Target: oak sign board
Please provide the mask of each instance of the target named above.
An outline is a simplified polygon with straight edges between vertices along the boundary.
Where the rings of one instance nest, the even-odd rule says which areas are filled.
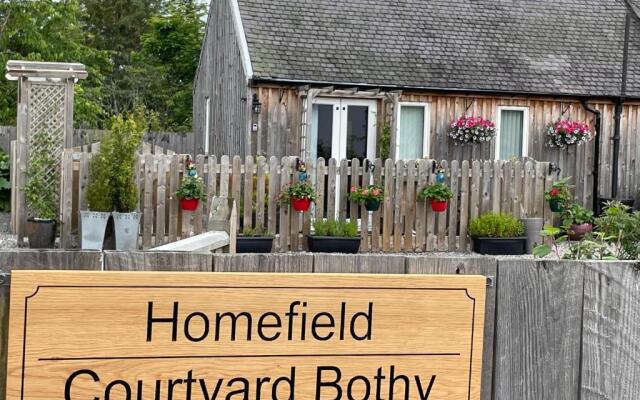
[[[480,400],[483,327],[486,278],[475,276],[438,276],[298,274],[243,274],[124,272],[14,271],[12,277],[7,400],[72,400],[329,399],[383,399]]]

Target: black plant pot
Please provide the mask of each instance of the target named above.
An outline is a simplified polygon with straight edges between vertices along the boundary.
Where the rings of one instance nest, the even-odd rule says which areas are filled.
[[[308,237],[308,246],[310,252],[325,253],[342,253],[353,254],[358,253],[361,242],[361,237],[352,238],[342,237],[309,236]]]
[[[236,253],[270,253],[272,250],[274,237],[270,236],[258,237],[241,236],[237,236],[236,241]]]
[[[489,255],[522,255],[526,254],[526,237],[506,238],[475,237],[474,237],[473,238],[473,251],[480,254]]]
[[[57,223],[53,220],[29,219],[26,226],[26,231],[30,248],[39,249],[49,249],[54,248],[55,244]]]

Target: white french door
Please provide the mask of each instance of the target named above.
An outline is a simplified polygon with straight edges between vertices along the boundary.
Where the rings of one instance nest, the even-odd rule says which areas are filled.
[[[325,160],[333,158],[339,162],[344,159],[351,160],[355,158],[361,161],[365,159],[373,160],[376,155],[376,145],[377,137],[376,132],[377,104],[376,100],[347,99],[333,98],[317,98],[313,100],[312,115],[311,140],[311,157],[313,161],[322,156]],[[336,211],[340,209],[339,203],[346,200],[336,196]],[[336,185],[340,188],[340,177],[336,176]]]
[[[326,159],[333,158],[339,160],[356,158],[361,160],[375,158],[376,146],[376,126],[377,104],[375,100],[327,98],[317,98],[313,100],[312,117],[311,142],[311,155],[314,160],[321,156]]]

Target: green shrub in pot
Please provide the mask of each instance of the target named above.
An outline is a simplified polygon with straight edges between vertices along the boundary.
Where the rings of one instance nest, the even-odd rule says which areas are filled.
[[[562,215],[563,227],[567,232],[571,240],[578,241],[583,239],[585,235],[592,232],[593,228],[593,219],[594,213],[580,205],[581,204],[574,203],[564,210]]]
[[[482,254],[499,255],[518,255],[525,254],[526,244],[526,237],[523,237],[524,233],[524,226],[522,222],[516,218],[510,215],[499,213],[487,213],[471,221],[469,228],[469,233],[473,240],[474,251]]]
[[[51,151],[41,151],[37,152],[32,150],[29,157],[29,165],[27,169],[27,183],[23,189],[27,207],[30,217],[27,222],[26,229],[30,248],[54,248],[58,215],[58,206],[55,188],[59,187],[59,175],[50,173],[50,171],[58,169],[59,161]],[[43,149],[51,148],[53,139],[45,130],[35,132],[33,139],[34,143],[38,143],[38,148]]]
[[[344,222],[332,219],[318,220],[314,223],[314,234],[308,237],[309,249],[312,252],[343,253],[357,253],[361,242],[361,238],[358,231],[357,223],[353,222]]]

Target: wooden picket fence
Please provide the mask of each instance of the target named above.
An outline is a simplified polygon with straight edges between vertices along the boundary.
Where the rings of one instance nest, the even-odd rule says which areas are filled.
[[[549,172],[550,163],[533,161],[519,162],[489,161],[439,161],[446,171],[446,179],[455,194],[446,213],[434,213],[427,202],[416,198],[420,189],[435,181],[434,160],[398,161],[376,159],[372,161],[321,159],[307,165],[310,179],[315,185],[318,198],[312,211],[307,213],[293,212],[289,205],[279,203],[278,197],[284,187],[298,180],[296,158],[232,157],[197,156],[195,160],[199,176],[204,179],[208,201],[203,201],[196,212],[183,212],[174,193],[179,187],[185,168],[183,155],[141,154],[136,172],[140,193],[139,210],[143,213],[140,231],[140,248],[147,249],[207,231],[210,201],[216,195],[235,199],[238,206],[238,228],[241,233],[244,228],[262,228],[276,235],[273,251],[280,252],[306,250],[306,236],[312,231],[312,219],[333,217],[343,220],[358,220],[363,238],[361,252],[376,252],[468,251],[470,245],[467,230],[470,220],[488,211],[503,212],[520,217],[543,217],[547,223],[553,222],[553,215],[544,200],[544,192],[557,177]],[[87,209],[86,190],[89,179],[89,165],[92,153],[66,151],[63,157],[61,208],[61,248],[78,248],[80,234],[79,211]],[[350,185],[365,186],[373,183],[384,186],[385,199],[379,211],[369,213],[361,206],[346,199]]]

